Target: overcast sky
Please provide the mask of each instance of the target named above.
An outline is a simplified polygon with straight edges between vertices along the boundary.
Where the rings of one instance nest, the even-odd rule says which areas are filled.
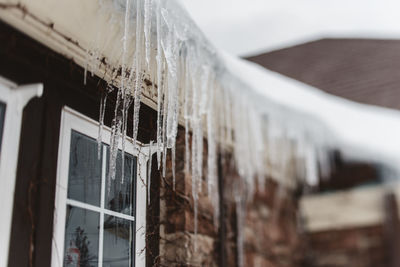
[[[400,0],[180,0],[185,6],[193,18],[208,37],[217,47],[239,56],[252,55],[265,51],[269,51],[324,37],[345,37],[378,38],[400,39]]]

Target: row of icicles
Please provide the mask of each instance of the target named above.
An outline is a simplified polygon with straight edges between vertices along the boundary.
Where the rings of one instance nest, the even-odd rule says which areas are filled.
[[[153,141],[156,148],[158,169],[162,168],[162,175],[165,176],[167,151],[170,150],[172,161],[173,186],[175,190],[175,155],[178,124],[183,124],[185,131],[185,173],[192,178],[192,192],[194,203],[194,230],[197,234],[198,199],[202,189],[203,176],[206,183],[207,193],[211,200],[214,210],[214,222],[217,227],[219,215],[219,201],[217,167],[218,152],[231,150],[237,171],[245,188],[241,188],[238,195],[243,200],[246,190],[246,197],[254,195],[256,185],[263,188],[266,177],[274,176],[282,181],[297,176],[297,171],[306,172],[316,172],[315,161],[312,151],[305,146],[293,146],[293,142],[285,139],[284,128],[279,127],[279,121],[267,116],[257,103],[241,84],[231,79],[213,48],[209,45],[183,9],[172,0],[99,0],[101,8],[98,19],[108,18],[110,27],[122,29],[117,39],[113,36],[111,53],[109,65],[120,66],[120,73],[115,69],[109,78],[109,89],[118,88],[111,131],[108,188],[115,177],[116,160],[119,146],[125,151],[125,142],[128,125],[128,110],[133,107],[132,141],[135,145],[138,132],[139,111],[143,94],[153,94],[157,101],[157,140]],[[99,40],[108,36],[111,29],[99,29],[93,41],[94,51],[88,52],[87,70],[97,74],[105,49]],[[101,143],[107,99],[106,95],[101,101],[100,110],[99,144]],[[308,159],[302,168],[293,170],[293,160],[303,161]],[[203,173],[203,156],[206,138],[207,173]],[[142,81],[147,77],[153,82],[151,88],[147,88]],[[122,162],[122,184],[124,175],[124,162]],[[118,76],[119,83],[115,82]]]

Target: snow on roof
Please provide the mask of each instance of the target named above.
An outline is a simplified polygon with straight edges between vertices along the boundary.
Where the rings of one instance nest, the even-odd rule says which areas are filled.
[[[15,5],[13,9],[0,10],[1,18],[78,63],[118,88],[120,97],[116,110],[112,144],[118,144],[126,129],[125,113],[130,104],[134,106],[134,124],[128,127],[133,127],[134,139],[137,133],[138,111],[142,100],[158,111],[158,118],[156,147],[159,163],[165,166],[167,149],[174,155],[178,121],[186,128],[186,151],[185,158],[186,172],[190,172],[196,186],[205,175],[214,206],[218,210],[216,160],[217,156],[226,143],[230,144],[238,172],[249,192],[253,192],[256,186],[262,186],[267,175],[284,184],[294,184],[296,178],[306,176],[311,183],[316,183],[319,163],[324,171],[329,169],[327,154],[332,148],[338,148],[351,158],[378,160],[396,166],[400,156],[398,140],[400,120],[398,112],[354,103],[328,95],[309,86],[243,61],[216,50],[204,36],[184,10],[173,0],[87,0],[84,4],[79,0],[21,0],[25,9],[19,10],[20,5]],[[203,138],[207,138],[207,173],[203,174]],[[145,77],[158,86],[150,88],[142,83]],[[18,0],[0,0],[9,4]],[[193,190],[195,197],[199,189],[195,186]],[[131,95],[137,96],[131,104]],[[189,143],[189,131],[192,136]]]
[[[303,119],[316,120],[321,124],[321,128],[307,127],[303,130],[310,131],[310,136],[318,136],[323,132],[330,146],[343,152],[348,159],[378,162],[398,170],[400,165],[400,112],[396,110],[354,102],[343,98],[331,95],[313,87],[275,72],[271,71],[251,62],[227,56],[226,60],[234,73],[240,73],[243,80],[262,96],[271,101],[286,108],[288,112],[304,115]],[[304,125],[308,123],[303,121]]]

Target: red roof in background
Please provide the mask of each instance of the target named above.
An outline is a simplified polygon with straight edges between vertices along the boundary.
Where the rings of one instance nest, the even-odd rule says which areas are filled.
[[[326,92],[355,101],[392,108],[400,109],[400,41],[394,40],[345,39],[323,39],[316,41],[247,58],[247,59],[279,73],[316,87]]]

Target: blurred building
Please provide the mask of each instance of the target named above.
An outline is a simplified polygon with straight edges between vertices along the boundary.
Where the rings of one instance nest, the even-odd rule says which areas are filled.
[[[321,177],[317,186],[312,189],[312,193],[302,198],[302,212],[305,217],[310,251],[308,264],[312,266],[399,266],[399,257],[397,252],[399,248],[399,225],[397,200],[400,194],[398,184],[384,185],[392,180],[391,170],[385,166],[369,162],[357,162],[345,160],[338,151],[332,151],[332,171],[328,177]],[[400,109],[400,40],[350,39],[322,39],[247,58],[249,60],[259,64],[266,68],[315,87],[330,94],[361,103],[395,109]]]

